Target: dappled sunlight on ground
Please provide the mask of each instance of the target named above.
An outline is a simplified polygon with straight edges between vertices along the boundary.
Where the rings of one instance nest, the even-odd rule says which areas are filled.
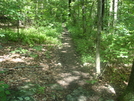
[[[64,79],[56,81],[59,83],[59,84],[66,88],[69,86],[67,85],[71,85],[69,84],[74,81],[79,80],[79,77],[81,76],[71,76],[69,77],[64,77]]]
[[[0,56],[0,62],[4,62],[5,61],[17,63],[20,62],[25,62],[25,63],[29,61],[35,59],[31,57],[20,56],[22,55],[20,54],[10,54],[8,55]]]
[[[86,63],[82,64],[79,59],[79,57],[75,51],[74,48],[72,41],[69,34],[65,31],[62,36],[63,46],[57,47],[51,47],[50,49],[50,45],[37,45],[32,47],[14,43],[6,44],[5,43],[1,44],[3,46],[0,51],[0,71],[1,71],[5,72],[0,74],[0,80],[10,85],[10,89],[14,90],[27,89],[27,88],[30,90],[31,85],[36,89],[39,87],[40,89],[34,91],[37,91],[36,93],[34,92],[34,98],[39,99],[36,101],[43,101],[44,98],[48,100],[44,100],[46,101],[104,101],[108,100],[113,101],[115,100],[111,100],[116,98],[116,92],[113,87],[108,83],[110,82],[102,82],[102,79],[96,80],[95,77],[95,69],[91,63]],[[38,91],[42,90],[42,92],[38,93],[37,94]],[[28,91],[26,90],[26,92],[30,92]]]

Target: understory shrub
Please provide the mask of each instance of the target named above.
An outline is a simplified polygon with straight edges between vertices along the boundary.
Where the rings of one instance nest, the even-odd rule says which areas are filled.
[[[95,53],[94,40],[94,38],[92,38],[92,35],[95,33],[89,34],[86,33],[82,34],[82,30],[78,27],[74,26],[69,26],[68,29],[71,34],[75,47],[76,51],[81,57],[82,64],[83,63],[90,62],[90,63],[95,61],[94,57]]]
[[[8,89],[9,87],[10,86],[2,81],[0,81],[0,101],[7,101],[7,95],[11,94],[10,93]]]
[[[61,34],[62,30],[61,28],[61,24],[52,24],[52,22],[49,26],[43,27],[37,27],[39,28],[33,27],[22,29],[20,29],[20,33],[18,33],[12,30],[8,30],[4,31],[5,30],[0,30],[0,33],[4,33],[5,34],[0,34],[0,37],[4,37],[6,40],[11,41],[18,42],[22,42],[26,44],[45,44],[43,43],[47,44],[50,43],[55,44],[59,44],[60,42],[59,38]]]

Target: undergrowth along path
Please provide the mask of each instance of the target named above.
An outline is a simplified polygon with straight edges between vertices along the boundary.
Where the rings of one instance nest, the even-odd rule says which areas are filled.
[[[50,45],[43,44],[39,44],[33,47],[29,47],[28,45],[22,45],[18,43],[12,42],[4,42],[0,41],[1,46],[0,51],[0,71],[4,71],[4,73],[0,73],[0,81],[4,81],[5,83],[9,84],[11,93],[10,100],[8,101],[13,101],[17,100],[18,101],[18,98],[25,99],[25,97],[28,97],[32,99],[36,99],[33,101],[115,101],[113,100],[108,100],[110,99],[114,99],[115,95],[111,92],[108,85],[101,84],[100,82],[95,80],[93,75],[95,71],[94,72],[94,67],[90,66],[83,66],[79,59],[79,55],[75,52],[75,47],[70,34],[64,26],[61,39],[63,44],[59,47],[55,46],[53,47],[48,46]],[[21,53],[22,48],[23,50],[27,50],[27,52],[25,53]],[[35,48],[37,48],[41,47],[42,48],[38,50]],[[15,52],[15,51],[19,49],[19,51]],[[37,57],[32,57],[35,55]],[[14,52],[16,53],[11,53]]]
[[[93,67],[87,66],[82,66],[84,65],[80,62],[79,57],[75,51],[75,47],[70,34],[65,27],[63,27],[64,31],[63,30],[61,39],[63,44],[59,47],[58,48],[56,52],[57,56],[57,63],[55,71],[57,75],[55,76],[55,80],[59,85],[63,87],[65,94],[64,93],[65,97],[66,98],[62,101],[106,101],[110,99],[113,99],[113,96],[110,95],[113,93],[109,92],[108,88],[103,85],[99,84],[94,78],[94,72],[95,72]],[[113,101],[115,100],[111,100],[109,101]],[[107,90],[108,90],[108,91],[104,91]]]

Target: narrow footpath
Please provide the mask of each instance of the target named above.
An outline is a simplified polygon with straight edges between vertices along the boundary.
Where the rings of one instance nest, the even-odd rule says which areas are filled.
[[[75,45],[72,40],[71,35],[65,27],[63,25],[63,30],[62,34],[60,38],[62,42],[62,45],[52,47],[49,45],[44,44],[35,46],[32,48],[27,45],[22,45],[18,43],[15,42],[9,43],[1,41],[0,54],[0,71],[4,72],[5,73],[0,73],[0,81],[3,81],[10,86],[10,89],[11,95],[8,101],[20,101],[19,99],[21,98],[21,100],[26,101],[25,98],[31,99],[27,101],[115,101],[116,95],[113,88],[106,82],[108,81],[98,80],[98,81],[94,79],[95,67],[91,65],[93,64],[88,63],[83,65],[80,60],[80,56],[75,52]],[[23,49],[28,51],[28,53],[27,52],[22,54],[22,53],[17,52],[13,53],[12,52],[19,49]],[[33,55],[31,54],[38,56],[36,57],[32,57],[29,55]],[[39,49],[41,50],[36,50]]]
[[[57,75],[54,76],[55,81],[59,84],[64,91],[63,96],[64,94],[64,99],[61,99],[61,101],[115,101],[111,99],[113,99],[113,96],[111,96],[112,92],[110,92],[106,86],[102,85],[95,81],[93,76],[94,72],[93,67],[87,66],[82,66],[84,65],[80,62],[79,57],[76,53],[75,50],[73,42],[70,34],[64,26],[64,31],[63,31],[61,39],[63,44],[61,47],[59,47],[56,54],[57,54],[57,63],[55,68],[55,72],[57,72]]]

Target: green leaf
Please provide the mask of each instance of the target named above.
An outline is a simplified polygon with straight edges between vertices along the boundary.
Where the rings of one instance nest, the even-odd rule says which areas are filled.
[[[0,81],[0,84],[4,84],[4,81]]]
[[[9,91],[5,91],[6,94],[10,94],[10,92]]]
[[[0,93],[4,91],[4,88],[0,86]]]
[[[0,73],[4,73],[6,71],[0,71]]]
[[[7,84],[2,85],[5,87],[3,88],[9,88],[9,85]]]
[[[18,97],[19,100],[22,101],[23,101],[23,98],[22,97]]]
[[[85,82],[89,83],[94,84],[98,82],[97,80],[92,80],[88,81]]]
[[[30,97],[25,97],[25,100],[28,100],[26,101],[30,100]]]

